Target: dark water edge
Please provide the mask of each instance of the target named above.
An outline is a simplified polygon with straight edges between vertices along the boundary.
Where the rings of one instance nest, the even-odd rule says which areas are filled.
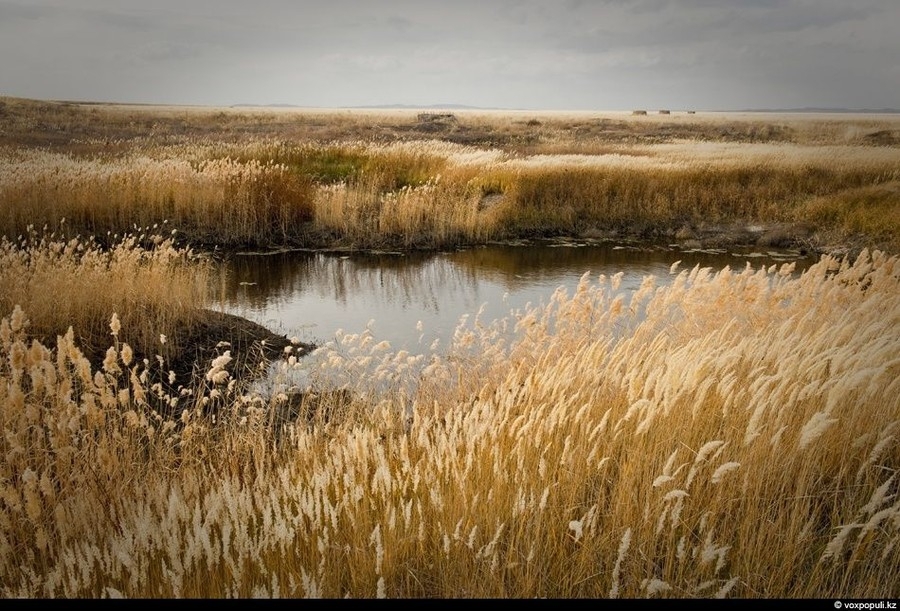
[[[798,249],[777,249],[761,247],[691,248],[683,244],[624,242],[583,239],[557,239],[497,243],[459,250],[432,252],[365,252],[287,251],[267,253],[234,253],[217,264],[215,308],[249,319],[287,337],[319,345],[331,340],[339,330],[356,334],[368,328],[377,341],[388,340],[393,348],[419,352],[427,350],[435,341],[446,346],[462,317],[479,315],[483,323],[506,317],[514,310],[546,303],[558,288],[573,289],[586,272],[590,278],[623,274],[619,291],[635,291],[647,275],[655,275],[660,286],[666,284],[672,265],[679,260],[679,268],[708,267],[715,271],[728,267],[736,271],[749,265],[755,269],[793,263],[797,275],[816,262],[820,256]]]

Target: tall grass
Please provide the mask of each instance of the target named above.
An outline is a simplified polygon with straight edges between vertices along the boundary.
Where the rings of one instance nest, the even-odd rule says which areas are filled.
[[[64,220],[74,230],[89,236],[123,232],[168,221],[198,244],[237,246],[248,244],[284,244],[289,233],[311,218],[311,182],[278,164],[228,159],[194,159],[181,155],[157,157],[139,154],[120,157],[95,157],[87,159],[59,153],[14,149],[0,152],[1,233],[11,237],[23,232],[28,225],[55,227]]]
[[[817,226],[823,228],[823,233],[830,231],[838,235],[863,235],[872,240],[890,241],[895,234],[893,229],[900,226],[900,184],[896,181],[886,184],[863,186],[813,198],[803,203],[796,216],[808,219]]]
[[[8,313],[19,307],[27,312],[30,336],[48,346],[72,329],[73,339],[95,364],[105,353],[111,341],[110,318],[115,313],[124,329],[118,339],[128,343],[138,356],[151,358],[158,354],[169,360],[185,346],[179,346],[179,331],[192,326],[203,318],[203,309],[209,301],[210,271],[208,263],[190,249],[176,246],[173,234],[164,231],[166,225],[144,229],[125,235],[106,236],[109,243],[101,245],[96,239],[77,236],[67,237],[64,223],[56,232],[29,230],[15,241],[0,237],[0,310]]]
[[[125,153],[110,152],[94,156],[30,149],[0,148],[0,234],[16,236],[29,224],[57,226],[64,218],[69,226],[91,235],[121,232],[167,220],[195,244],[283,246],[416,247],[436,248],[536,235],[609,232],[671,238],[681,227],[712,228],[733,225],[801,224],[811,229],[813,246],[818,238],[842,241],[852,237],[868,246],[894,249],[900,239],[897,216],[880,211],[897,207],[898,157],[895,147],[697,142],[646,144],[609,144],[594,154],[520,154],[512,150],[425,140],[384,143],[349,141],[315,143],[253,138],[238,144],[211,139],[175,144],[150,141],[131,144]]]
[[[854,261],[825,258],[798,277],[789,267],[673,270],[674,281],[663,288],[652,276],[630,297],[613,290],[620,277],[584,278],[572,295],[560,290],[547,305],[525,309],[502,321],[462,321],[449,350],[424,356],[395,351],[366,332],[343,334],[320,348],[305,400],[317,409],[308,420],[278,425],[272,416],[297,397],[259,395],[212,372],[219,385],[174,421],[157,416],[143,403],[139,377],[110,365],[96,373],[80,359],[71,334],[48,344],[32,341],[27,312],[13,310],[0,321],[0,590],[5,597],[437,597],[900,597],[900,507],[897,470],[900,466],[900,259],[866,250]],[[208,411],[211,401],[227,408]]]

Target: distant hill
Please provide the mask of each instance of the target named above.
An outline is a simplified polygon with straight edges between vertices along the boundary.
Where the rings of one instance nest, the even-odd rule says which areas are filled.
[[[895,114],[900,113],[900,109],[892,108],[870,109],[858,109],[831,107],[799,107],[797,108],[756,108],[734,109],[709,109],[713,112],[773,113],[832,113],[855,114]],[[452,103],[439,103],[427,105],[401,104],[376,104],[347,106],[341,108],[358,109],[387,109],[410,110],[442,109],[451,110],[532,110],[539,111],[539,109],[484,107]],[[304,108],[308,106],[291,104],[234,104],[235,108],[245,107],[250,108]],[[597,109],[583,109],[587,110],[599,110]]]
[[[762,109],[757,108],[753,109],[745,109],[731,112],[761,112],[784,113],[838,113],[861,114],[889,114],[900,113],[900,109],[891,108],[871,109],[857,109],[824,107],[802,107],[800,108]]]
[[[858,109],[839,107],[796,107],[792,108],[755,108],[733,109],[697,108],[707,112],[770,113],[822,113],[845,114],[900,114],[900,108],[870,108]],[[361,109],[397,109],[420,110],[436,109],[455,110],[524,111],[540,112],[551,109],[530,108],[488,107],[451,103],[439,103],[427,105],[401,104],[388,104],[357,105],[334,108]],[[0,94],[0,100],[16,101],[24,103],[52,103],[109,106],[143,106],[147,107],[164,106],[208,107],[204,105],[149,102],[145,103],[79,100],[58,100],[21,98]],[[318,107],[300,104],[280,103],[263,104],[253,103],[239,103],[228,105],[232,108],[293,108],[300,109]],[[617,110],[613,108],[579,109],[572,107],[572,111],[587,111],[604,112]],[[627,109],[618,109],[623,112]]]
[[[360,105],[341,107],[339,108],[358,109],[389,109],[412,110],[437,109],[458,110],[511,110],[507,109],[488,107],[471,106],[462,104],[446,103],[439,103],[428,105],[390,104],[382,104]],[[232,104],[232,108],[309,108],[309,106],[292,104]]]
[[[389,104],[377,105],[354,106],[349,108],[364,108],[387,109],[456,109],[460,110],[467,109],[479,110],[485,108],[460,104],[444,103],[438,103],[440,104],[426,105]]]

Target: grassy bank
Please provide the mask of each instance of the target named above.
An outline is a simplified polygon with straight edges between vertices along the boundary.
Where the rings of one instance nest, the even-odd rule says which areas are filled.
[[[418,116],[414,113],[174,109],[6,101],[1,119],[6,127],[0,145],[0,234],[15,238],[29,226],[57,228],[64,219],[71,231],[99,236],[167,222],[194,246],[254,247],[441,248],[540,235],[633,236],[664,239],[760,239],[739,230],[746,227],[781,228],[783,242],[821,250],[837,245],[895,250],[900,243],[900,173],[900,120],[892,116],[810,117],[696,114],[671,117],[647,117],[498,113]]]
[[[866,252],[853,265],[826,257],[798,279],[787,268],[714,273],[699,269],[680,271],[673,285],[657,289],[651,278],[630,300],[609,298],[610,279],[584,279],[578,290],[511,320],[523,334],[507,344],[493,325],[460,326],[451,350],[426,360],[373,343],[368,334],[347,335],[322,348],[328,377],[352,380],[340,394],[320,393],[314,414],[283,429],[275,418],[291,399],[283,394],[264,398],[233,382],[221,360],[210,364],[205,390],[175,419],[153,410],[138,365],[131,364],[118,337],[128,330],[113,324],[112,353],[100,371],[91,371],[70,334],[46,345],[32,340],[27,312],[15,311],[0,322],[0,427],[0,591],[4,597],[226,597],[230,596],[421,597],[897,597],[900,593],[900,505],[897,493],[900,357],[895,331],[900,327],[900,260]],[[416,384],[376,388],[379,380],[405,378]]]
[[[76,342],[83,347],[96,347],[93,356],[110,345],[110,316],[115,312],[128,334],[121,338],[142,356],[161,355],[169,359],[183,347],[177,345],[176,329],[190,326],[198,322],[209,299],[209,271],[207,263],[189,249],[175,247],[172,237],[150,229],[146,232],[117,236],[109,246],[102,246],[92,239],[66,238],[32,231],[15,242],[3,238],[0,242],[0,309],[10,314],[16,305],[27,309],[32,337],[48,345],[54,345],[57,336],[65,335],[70,326],[74,328]],[[170,337],[171,341],[160,343],[160,335]]]

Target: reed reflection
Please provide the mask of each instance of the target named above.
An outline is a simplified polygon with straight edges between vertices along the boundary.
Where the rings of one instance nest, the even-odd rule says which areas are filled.
[[[641,246],[566,241],[519,245],[493,245],[445,253],[367,254],[342,255],[317,252],[286,252],[262,255],[235,255],[221,264],[217,278],[220,307],[306,341],[321,342],[331,338],[338,329],[356,333],[370,326],[378,338],[388,340],[395,348],[424,349],[437,340],[445,345],[464,314],[473,317],[480,311],[484,323],[508,316],[512,310],[546,302],[558,287],[574,287],[586,271],[594,277],[623,273],[619,291],[635,291],[647,275],[654,275],[665,285],[673,262],[681,261],[680,268],[702,267],[743,269],[749,261],[754,268],[795,260],[798,273],[815,261],[794,252],[743,252],[684,250],[665,245]]]

